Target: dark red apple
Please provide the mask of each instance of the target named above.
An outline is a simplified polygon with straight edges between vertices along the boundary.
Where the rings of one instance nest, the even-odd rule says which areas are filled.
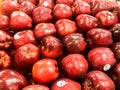
[[[16,33],[15,32],[13,39],[14,39],[13,42],[15,47],[17,48],[24,45],[29,43],[36,44],[36,39],[32,30],[22,30],[24,31],[20,31]]]
[[[66,35],[63,39],[63,43],[65,50],[69,53],[80,53],[84,52],[87,46],[87,42],[85,41],[84,36],[80,33],[73,33]]]
[[[52,10],[48,8],[44,7],[38,7],[40,6],[36,7],[33,11],[33,15],[31,16],[33,16],[33,20],[36,24],[41,23],[45,23],[52,22],[53,17],[52,14]]]
[[[10,16],[10,26],[12,30],[16,31],[28,29],[32,27],[32,18],[25,13],[21,11],[14,11]]]
[[[112,52],[110,48],[106,47],[95,47],[97,48],[91,49],[88,53],[88,59],[90,67],[95,70],[107,71],[112,67],[113,67],[114,64],[115,66],[116,60],[114,56],[114,53]]]
[[[50,90],[47,86],[39,84],[35,84],[31,85],[28,85],[21,89],[24,90]]]
[[[61,41],[59,40],[61,39],[59,39],[54,36],[48,36],[44,37],[41,41],[41,52],[43,57],[48,58],[57,58],[63,55],[63,45]]]
[[[6,31],[2,30],[0,30],[0,50],[4,50],[9,49],[13,41],[11,40],[13,40],[12,36],[9,35]]]
[[[22,46],[17,49],[14,56],[14,62],[16,65],[17,66],[23,69],[25,69],[30,70],[35,62],[39,59],[40,55],[40,49],[36,46],[33,44],[26,44]]]
[[[78,32],[83,33],[87,33],[88,30],[93,28],[98,27],[98,19],[95,17],[91,15],[85,14],[81,14],[77,16],[75,21],[76,21]]]
[[[19,10],[24,12],[30,16],[32,16],[32,13],[36,6],[31,2],[29,1],[25,1],[21,3],[19,9]]]
[[[55,24],[56,30],[57,28],[57,32],[59,36],[60,37],[64,37],[64,36],[72,33],[76,33],[77,31],[77,29],[75,21],[73,21],[69,19],[59,19]]]
[[[84,78],[83,82],[82,83],[82,90],[115,90],[115,85],[111,78],[106,74],[100,71],[96,70],[94,71],[92,71],[88,72]]]
[[[73,4],[75,0],[56,0],[56,4],[65,4],[71,6],[73,5],[71,4]]]
[[[46,84],[50,83],[55,80],[59,77],[58,66],[57,61],[53,59],[42,59],[38,61],[33,65],[32,70],[32,76],[34,81],[41,84]]]
[[[0,51],[0,70],[8,68],[10,68],[11,64],[11,58],[5,51],[1,50]]]
[[[27,1],[32,2],[35,6],[37,1],[38,0],[18,0],[18,1],[20,4],[25,1]]]
[[[25,86],[28,84],[26,79],[22,74],[17,71],[10,69],[4,69],[0,71],[0,90],[20,90]]]
[[[54,8],[54,1],[52,0],[39,0],[39,2],[38,6],[42,7],[46,7],[52,9]]]
[[[34,33],[36,38],[39,39],[40,39],[46,36],[51,35],[55,35],[57,31],[55,25],[51,23],[40,23],[36,25],[34,29]]]
[[[87,33],[86,37],[88,44],[90,48],[98,47],[102,46],[100,47],[104,46],[102,47],[106,46],[110,46],[113,42],[112,35],[112,33],[106,29],[102,28],[94,28],[90,29]]]
[[[51,90],[83,90],[81,88],[81,84],[76,81],[73,80],[68,78],[61,78],[59,79],[58,79],[52,83],[51,88]]]
[[[62,67],[64,71],[67,75],[69,77],[73,79],[77,79],[75,80],[82,78],[86,73],[88,69],[88,63],[84,56],[81,54],[70,54],[66,56],[62,59],[61,64]]]
[[[9,28],[9,17],[5,15],[1,14],[0,15],[0,29],[3,30],[7,31]]]
[[[1,8],[8,16],[14,11],[20,10],[19,9],[19,4],[17,2],[10,0],[4,0],[1,4]]]
[[[67,19],[72,17],[72,8],[69,6],[65,4],[56,4],[53,9],[53,14],[55,19]]]
[[[99,22],[99,27],[109,28],[113,26],[117,23],[118,23],[118,19],[117,15],[109,11],[101,11],[99,12],[94,16],[99,20],[100,24]]]
[[[76,16],[82,14],[90,14],[91,12],[91,8],[90,4],[87,3],[87,2],[80,0],[75,0],[75,1],[72,6],[73,14]]]

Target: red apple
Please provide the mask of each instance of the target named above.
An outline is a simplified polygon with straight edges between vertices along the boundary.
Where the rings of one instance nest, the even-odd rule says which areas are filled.
[[[9,49],[12,43],[13,38],[11,38],[13,37],[9,35],[6,31],[0,30],[0,49],[4,50]]]
[[[0,28],[1,30],[5,30],[5,31],[9,29],[9,17],[5,15],[1,14],[0,15]]]
[[[72,11],[71,7],[65,4],[56,4],[53,9],[53,14],[55,19],[67,19],[72,17]]]
[[[71,4],[73,4],[75,0],[56,0],[56,4],[65,4],[71,6],[73,5]]]
[[[82,14],[90,14],[91,12],[91,8],[90,4],[87,3],[87,2],[80,0],[75,0],[75,1],[72,6],[74,16],[75,15],[76,16]]]
[[[25,86],[28,84],[26,79],[22,74],[17,71],[10,69],[4,69],[0,71],[0,90],[20,90]]]
[[[34,3],[32,4],[36,4],[37,0],[18,0],[18,1],[20,4],[25,1],[28,1]]]
[[[91,15],[85,14],[81,14],[77,16],[75,21],[76,21],[78,32],[83,33],[87,33],[88,30],[94,28],[98,26],[98,19],[95,17]]]
[[[40,6],[36,7],[33,11],[33,15],[31,16],[33,16],[33,20],[36,24],[41,23],[45,23],[52,22],[53,17],[52,14],[52,10],[48,8],[44,7],[38,7]]]
[[[73,33],[66,35],[63,39],[63,44],[66,51],[66,52],[71,53],[83,53],[85,50],[87,46],[87,43],[84,38],[82,34],[80,33]]]
[[[60,37],[64,37],[64,36],[72,33],[76,33],[77,31],[76,23],[73,21],[69,19],[59,19],[55,24],[57,31],[57,32],[59,36]]]
[[[86,73],[88,69],[88,63],[84,56],[81,54],[70,54],[66,56],[62,59],[61,64],[63,69],[67,75],[69,77],[73,79],[77,79],[75,80],[82,78]]]
[[[31,28],[32,26],[32,18],[25,13],[21,11],[14,11],[10,16],[10,26],[12,30],[17,31]]]
[[[89,65],[90,65],[92,69],[97,70],[107,71],[112,67],[113,67],[114,64],[115,66],[116,60],[114,56],[114,53],[112,52],[110,48],[106,47],[97,47],[93,49],[91,49],[88,53],[88,57]]]
[[[102,72],[97,70],[93,71],[88,72],[84,78],[83,82],[82,83],[82,90],[115,90],[115,85],[111,78],[109,76]]]
[[[13,40],[14,38],[13,42],[15,47],[17,48],[24,45],[29,43],[36,44],[36,39],[32,30],[22,30],[24,31],[20,31],[14,34],[14,36]]]
[[[41,84],[47,84],[53,81],[59,77],[59,75],[57,61],[53,59],[42,59],[38,61],[33,65],[32,70],[32,76],[34,81]]]
[[[73,80],[68,78],[61,78],[59,79],[58,79],[52,83],[51,88],[51,90],[83,90],[81,88],[81,84],[76,81]]]
[[[11,58],[5,51],[1,50],[0,50],[0,70],[7,68],[10,68],[11,64]]]
[[[24,90],[50,90],[47,86],[38,84],[33,84],[35,85],[28,85],[21,89]]]
[[[102,46],[101,47],[109,46],[113,43],[112,34],[111,32],[106,29],[102,28],[94,28],[90,29],[87,33],[86,38],[88,42],[88,44],[90,48],[98,47]]]
[[[25,1],[21,3],[20,6],[19,10],[24,12],[30,16],[32,16],[32,13],[36,6],[31,2],[29,1]]]
[[[43,57],[48,58],[58,58],[63,55],[63,45],[61,41],[59,41],[61,40],[53,36],[48,36],[44,37],[41,41],[41,52]]]
[[[25,69],[30,70],[35,62],[39,59],[40,53],[40,49],[38,47],[33,44],[26,44],[20,47],[16,50],[14,58],[14,62],[16,65],[17,66],[23,69]]]
[[[101,11],[97,13],[95,17],[99,20],[100,24],[99,22],[99,27],[102,27],[107,28],[108,27],[109,28],[113,26],[117,23],[118,23],[118,18],[116,14],[112,13],[109,11]]]
[[[52,9],[54,8],[54,1],[52,0],[39,0],[39,2],[38,6],[42,7],[46,7]]]
[[[55,35],[57,31],[54,24],[50,23],[40,23],[36,25],[34,29],[34,33],[36,38],[39,39],[43,38],[43,37],[51,35]]]

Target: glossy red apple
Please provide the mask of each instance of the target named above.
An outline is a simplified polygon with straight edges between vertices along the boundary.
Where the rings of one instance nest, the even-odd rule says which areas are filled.
[[[6,31],[9,29],[9,17],[5,15],[1,14],[0,15],[0,29]]]
[[[11,58],[5,51],[1,50],[0,51],[0,70],[8,68],[10,68],[11,64]]]
[[[61,64],[62,67],[64,71],[67,75],[69,77],[73,79],[77,79],[75,80],[82,78],[86,73],[88,69],[88,63],[84,56],[81,54],[70,54],[66,56],[62,59]]]
[[[54,8],[54,1],[52,0],[39,0],[39,2],[38,6],[42,7],[46,7],[52,9]]]
[[[111,78],[109,76],[102,72],[97,70],[93,71],[88,72],[84,78],[83,82],[82,83],[82,90],[115,90],[115,85]]]
[[[53,59],[42,59],[38,61],[33,65],[32,72],[32,76],[34,81],[41,84],[47,84],[55,80],[59,77],[58,66],[57,61]]]
[[[44,7],[38,7],[40,6],[36,7],[33,11],[33,15],[31,16],[33,16],[33,20],[36,24],[41,23],[45,23],[52,22],[53,17],[52,14],[52,10],[48,8]]]
[[[36,39],[32,30],[22,30],[24,31],[20,31],[16,33],[15,32],[13,39],[14,39],[13,42],[14,46],[17,48],[24,45],[29,43],[36,44]]]
[[[95,70],[107,71],[112,67],[113,67],[114,64],[115,66],[116,60],[114,56],[114,53],[112,52],[110,48],[106,47],[95,47],[97,48],[91,49],[88,53],[88,59],[90,67]]]
[[[113,43],[112,34],[111,32],[106,29],[102,28],[93,28],[91,29],[87,32],[86,37],[88,44],[90,48],[98,47],[102,46],[101,47],[109,46]]]
[[[25,69],[30,70],[35,62],[39,59],[40,55],[40,49],[36,46],[33,44],[26,44],[20,47],[16,50],[14,58],[14,62],[16,65],[17,66],[23,69]]]
[[[65,4],[56,4],[53,9],[53,15],[55,19],[67,19],[72,17],[72,11],[71,7]]]
[[[80,33],[73,33],[66,35],[63,39],[63,44],[66,51],[66,52],[71,53],[83,53],[85,50],[87,46],[87,42],[85,40],[84,36]]]
[[[25,1],[28,1],[34,3],[32,4],[36,4],[37,0],[18,0],[18,1],[20,4]]]
[[[75,0],[56,0],[56,4],[65,4],[71,6],[73,5],[71,4],[73,4]]]
[[[10,26],[12,30],[17,31],[31,28],[32,26],[32,18],[25,13],[21,11],[14,11],[10,16]]]
[[[59,36],[60,37],[64,37],[64,36],[72,33],[76,33],[77,31],[77,29],[75,21],[73,21],[69,19],[59,19],[55,24],[56,30],[57,28],[57,32]]]
[[[36,38],[39,39],[43,38],[43,37],[51,35],[55,35],[57,31],[55,25],[52,23],[40,23],[36,25],[34,29],[34,33]]]
[[[80,0],[75,0],[75,1],[72,6],[73,14],[76,16],[82,14],[90,14],[91,12],[91,8],[90,4],[87,3],[87,2]]]
[[[17,71],[10,69],[4,69],[0,71],[0,90],[20,90],[25,86],[28,84],[26,79],[22,74]]]
[[[85,14],[81,14],[77,16],[75,20],[77,25],[78,32],[83,33],[87,33],[88,30],[93,28],[98,27],[98,19],[95,17],[91,15]]]
[[[9,49],[13,41],[11,40],[13,40],[12,36],[9,35],[6,31],[2,30],[0,30],[0,50],[4,50]]]
[[[100,24],[99,22],[99,27],[102,27],[107,28],[108,27],[109,28],[113,26],[117,23],[118,23],[118,18],[116,14],[112,13],[109,11],[101,11],[99,12],[94,16],[99,20]]]
[[[29,1],[25,1],[21,3],[19,9],[19,10],[24,12],[30,16],[32,16],[32,13],[36,6],[31,2]]]
[[[59,40],[61,39],[59,39],[54,36],[48,36],[44,37],[41,41],[41,52],[43,57],[48,58],[58,58],[63,55],[63,45],[61,41]]]
[[[24,90],[50,90],[47,86],[39,84],[35,84],[31,85],[28,85],[21,89]]]
[[[58,79],[52,83],[51,88],[51,90],[83,90],[81,88],[81,84],[76,81],[73,80],[68,78],[61,78],[59,79]]]

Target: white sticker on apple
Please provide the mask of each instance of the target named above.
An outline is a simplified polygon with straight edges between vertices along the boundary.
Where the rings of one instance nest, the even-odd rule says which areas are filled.
[[[103,68],[104,71],[108,71],[111,67],[110,64],[106,64]]]
[[[58,87],[62,87],[65,86],[66,82],[63,80],[59,81],[58,80],[57,85]]]

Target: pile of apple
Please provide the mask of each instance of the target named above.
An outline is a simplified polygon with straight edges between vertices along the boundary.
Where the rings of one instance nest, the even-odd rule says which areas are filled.
[[[112,0],[2,0],[0,7],[0,90],[120,90],[120,1]]]

